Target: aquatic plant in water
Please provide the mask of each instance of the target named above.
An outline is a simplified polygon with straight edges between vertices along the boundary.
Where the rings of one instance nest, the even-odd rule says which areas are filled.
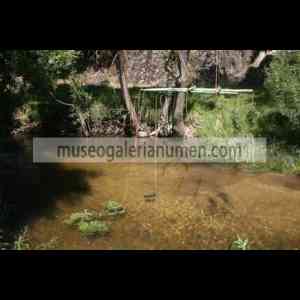
[[[106,234],[110,231],[110,227],[107,223],[102,221],[102,218],[106,216],[118,216],[122,215],[126,212],[125,208],[121,206],[118,202],[114,201],[108,201],[105,206],[103,214],[94,211],[90,211],[86,209],[82,212],[78,212],[71,214],[69,218],[64,221],[65,224],[72,226],[76,226],[81,234],[88,237],[93,236],[102,236]]]
[[[85,236],[97,236],[101,235],[102,236],[108,233],[110,230],[109,226],[104,222],[103,222],[95,220],[94,221],[88,222],[80,222],[78,226],[79,231]]]
[[[115,201],[111,200],[107,202],[104,209],[105,214],[109,216],[115,216],[122,215],[126,213],[126,210],[122,205]]]
[[[101,217],[102,219],[102,214],[85,209],[83,212],[79,212],[71,214],[71,215],[68,219],[63,222],[66,224],[72,226],[76,226],[81,234],[85,236],[102,236],[110,231],[109,226],[104,222],[100,221]]]
[[[232,250],[249,250],[249,243],[248,239],[242,240],[244,239],[241,239],[238,235],[237,240],[235,240],[232,244],[230,248]]]
[[[64,221],[65,224],[73,226],[78,225],[83,222],[89,222],[97,220],[101,218],[101,214],[85,209],[83,212],[72,213],[68,219]]]

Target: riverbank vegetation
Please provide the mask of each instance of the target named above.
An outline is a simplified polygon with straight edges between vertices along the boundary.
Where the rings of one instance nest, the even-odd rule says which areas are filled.
[[[298,52],[282,51],[272,58],[269,63],[263,66],[260,71],[263,75],[264,80],[251,86],[255,91],[254,95],[232,96],[207,96],[195,95],[189,96],[186,105],[182,105],[182,99],[161,98],[156,107],[153,100],[148,94],[144,94],[141,101],[141,94],[138,87],[129,88],[127,72],[128,59],[126,50],[118,51],[106,50],[101,52],[70,50],[9,50],[0,52],[1,73],[0,78],[0,119],[1,123],[0,136],[5,137],[12,135],[75,136],[122,136],[135,135],[140,130],[144,134],[182,134],[186,127],[194,136],[205,137],[221,137],[244,136],[267,137],[269,157],[267,164],[250,166],[254,169],[298,173],[299,167],[300,99],[300,56]],[[188,58],[183,51],[175,51],[166,58],[166,68],[174,81],[174,86],[190,86],[195,80]],[[97,85],[87,84],[82,72],[89,67],[96,67],[115,65],[119,79],[119,87],[113,86],[110,82],[104,81]],[[161,131],[157,131],[152,120],[156,118],[157,107],[171,111],[175,125],[173,131],[168,130],[167,126],[161,126]],[[181,75],[176,77],[176,68],[181,71]],[[168,101],[174,104],[168,106]]]

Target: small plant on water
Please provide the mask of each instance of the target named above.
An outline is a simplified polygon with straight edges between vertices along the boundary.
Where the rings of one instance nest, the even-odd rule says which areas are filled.
[[[126,209],[120,204],[116,201],[111,200],[106,203],[103,214],[85,209],[83,212],[78,212],[71,214],[69,218],[64,221],[65,224],[72,226],[76,226],[81,234],[88,237],[95,236],[102,236],[110,232],[110,226],[105,222],[102,221],[103,217],[110,216],[118,216],[122,215],[126,213]]]
[[[117,216],[122,215],[126,213],[126,210],[122,205],[117,202],[113,200],[111,200],[107,202],[104,209],[105,214],[109,216]]]
[[[241,239],[238,235],[237,240],[235,240],[232,244],[230,248],[232,250],[249,250],[249,243],[248,239],[242,240],[244,239]]]
[[[64,221],[67,225],[75,226],[81,224],[79,223],[85,222],[85,223],[100,219],[101,218],[101,214],[96,212],[85,209],[83,212],[72,213],[68,219]]]
[[[104,222],[103,222],[95,220],[94,221],[88,222],[80,222],[78,226],[79,231],[85,236],[89,236],[87,237],[94,236],[102,236],[108,233],[109,233],[110,229],[108,225]]]
[[[83,212],[79,212],[72,214],[71,215],[66,221],[65,219],[65,224],[72,226],[76,226],[82,235],[87,236],[102,236],[108,233],[110,229],[108,225],[105,222],[101,221],[102,215],[102,214],[85,209]]]

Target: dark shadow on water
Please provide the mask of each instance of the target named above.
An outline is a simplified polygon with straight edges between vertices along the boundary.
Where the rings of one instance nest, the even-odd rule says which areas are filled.
[[[19,159],[19,165],[13,162],[8,163],[8,159],[3,158],[2,161],[6,160],[7,167],[2,167],[0,171],[1,180],[0,183],[2,191],[1,220],[1,225],[9,231],[10,235],[14,235],[27,225],[29,225],[37,219],[43,217],[51,219],[55,218],[58,211],[57,200],[64,201],[71,205],[77,205],[81,200],[83,195],[89,194],[90,190],[88,179],[95,176],[99,176],[99,172],[74,169],[66,169],[58,164],[32,164],[32,152],[19,142],[15,141],[10,147],[14,144],[18,152],[16,152]],[[22,154],[20,149],[23,149]]]
[[[29,224],[35,217],[39,217],[40,215],[52,218],[55,214],[56,210],[56,201],[59,199],[63,199],[74,205],[79,201],[84,194],[88,194],[90,190],[88,184],[87,177],[92,175],[84,171],[78,170],[65,170],[58,165],[41,165],[33,172],[38,172],[38,174],[34,175],[33,182],[24,184],[22,178],[16,180],[11,186],[9,190],[9,201],[15,205],[16,209],[15,211],[17,219],[23,223]]]

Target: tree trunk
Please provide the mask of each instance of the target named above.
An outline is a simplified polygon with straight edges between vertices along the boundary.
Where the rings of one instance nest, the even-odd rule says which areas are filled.
[[[177,135],[181,136],[185,136],[186,128],[185,130],[184,117],[184,113],[185,97],[184,93],[178,93],[176,99],[176,105],[174,114],[175,126],[174,128]]]
[[[125,50],[119,50],[118,55],[117,62],[117,66],[119,75],[119,79],[122,93],[122,96],[125,102],[126,106],[127,109],[130,115],[130,119],[132,123],[133,128],[137,134],[137,132],[140,126],[138,117],[135,109],[131,99],[128,87],[127,68],[127,51]]]
[[[185,87],[189,87],[192,83],[192,78],[188,63],[189,61],[189,50],[179,50],[181,51],[176,51],[176,53],[178,57],[178,67],[180,75],[179,76],[176,81],[176,87],[180,88]],[[180,136],[185,136],[186,132],[186,128],[184,122],[184,117],[185,97],[185,93],[178,93],[175,100],[176,102],[175,113],[174,111],[175,126],[174,128],[176,133]]]
[[[168,123],[169,119],[169,112],[172,101],[172,97],[168,95],[167,94],[164,98],[164,104],[162,110],[161,118],[163,123]]]

